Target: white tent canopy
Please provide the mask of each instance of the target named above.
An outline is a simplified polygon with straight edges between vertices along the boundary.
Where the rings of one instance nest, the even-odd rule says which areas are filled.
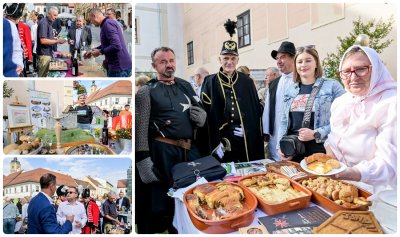
[[[69,13],[61,13],[60,15],[59,13],[57,17],[60,18],[69,18],[72,19],[70,18],[75,19],[76,17],[76,16]]]

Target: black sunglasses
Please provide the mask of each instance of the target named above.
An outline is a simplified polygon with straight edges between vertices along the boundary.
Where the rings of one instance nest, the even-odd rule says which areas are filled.
[[[74,192],[68,192],[66,193],[71,194],[76,193]]]

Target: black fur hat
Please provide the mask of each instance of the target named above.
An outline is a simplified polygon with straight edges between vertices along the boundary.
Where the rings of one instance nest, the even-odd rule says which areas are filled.
[[[58,187],[56,191],[57,196],[67,196],[68,187],[64,185],[62,185]]]
[[[223,43],[220,55],[229,54],[238,55],[238,49],[237,44],[236,42],[232,40],[233,34],[235,34],[235,31],[237,22],[233,21],[232,22],[229,18],[224,25],[224,26],[226,30],[230,36],[230,40],[228,40],[224,42]]]
[[[82,196],[82,198],[86,198],[90,197],[90,189],[83,189]]]
[[[10,16],[15,19],[18,19],[22,17],[25,5],[25,3],[6,3],[3,5],[4,15]]]

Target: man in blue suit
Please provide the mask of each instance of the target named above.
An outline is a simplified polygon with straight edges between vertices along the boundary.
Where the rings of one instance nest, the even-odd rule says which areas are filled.
[[[31,200],[28,207],[28,234],[65,234],[69,233],[72,229],[72,223],[74,219],[74,216],[66,216],[67,221],[61,226],[57,223],[57,219],[55,210],[53,206],[51,197],[54,193],[56,189],[56,176],[49,173],[42,175],[40,179],[41,192],[39,193],[33,198]]]

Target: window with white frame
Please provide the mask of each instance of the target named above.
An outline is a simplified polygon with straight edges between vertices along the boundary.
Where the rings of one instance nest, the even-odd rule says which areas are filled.
[[[241,14],[237,17],[237,21],[238,39],[238,46],[239,48],[247,46],[251,44],[250,22],[250,10],[247,10],[247,11]]]

